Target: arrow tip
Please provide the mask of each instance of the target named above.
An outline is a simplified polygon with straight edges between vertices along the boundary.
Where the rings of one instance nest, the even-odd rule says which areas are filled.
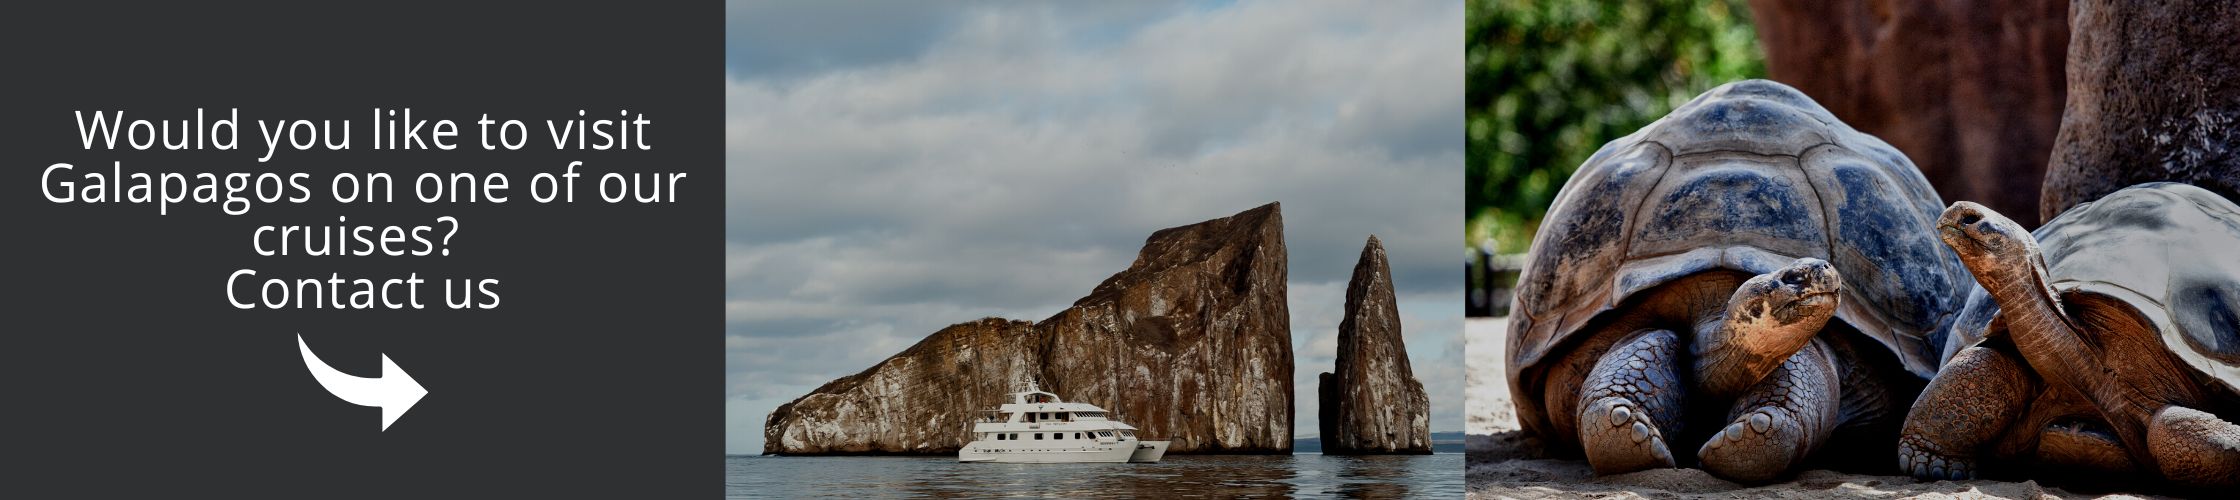
[[[385,353],[382,357],[382,379],[395,379],[384,386],[393,392],[385,398],[386,404],[381,406],[382,418],[382,430],[384,431],[426,395],[428,391],[400,367],[398,367]]]

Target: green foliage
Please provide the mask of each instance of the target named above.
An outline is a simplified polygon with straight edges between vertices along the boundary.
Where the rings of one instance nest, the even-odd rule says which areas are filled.
[[[1569,175],[1601,145],[1639,129],[1704,91],[1730,81],[1764,76],[1763,56],[1743,0],[1470,0],[1466,7],[1467,207],[1466,235],[1473,246],[1491,239],[1499,253],[1523,252],[1544,213]]]

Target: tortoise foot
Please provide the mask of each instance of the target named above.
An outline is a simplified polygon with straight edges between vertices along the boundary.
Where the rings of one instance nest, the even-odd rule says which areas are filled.
[[[1804,426],[1784,411],[1761,410],[1750,413],[1738,419],[1710,438],[1698,452],[1704,468],[1715,475],[1743,482],[1763,482],[1771,480],[1788,471],[1799,456],[1796,450],[1806,447]]]
[[[1928,441],[1910,435],[1899,438],[1897,454],[1900,468],[1914,478],[1924,480],[1966,480],[1975,478],[1976,464],[1974,458],[1955,455],[1938,451]]]
[[[2240,485],[2240,426],[2220,419],[2215,415],[2185,407],[2170,406],[2157,411],[2148,429],[2147,442],[2148,448],[2165,477],[2178,484],[2199,488],[2228,488]]]
[[[2013,422],[2029,409],[2029,402],[2038,391],[2039,383],[2022,368],[2009,346],[2002,344],[1997,348],[1979,345],[1962,350],[1944,365],[1911,407],[1900,432],[1897,450],[1898,467],[1914,478],[1925,480],[1957,480],[1974,478],[1979,472],[1977,454],[2002,437]]]
[[[1811,345],[1786,360],[1774,371],[1755,385],[1738,401],[1730,423],[1708,440],[1698,451],[1703,467],[1714,475],[1742,482],[1760,483],[1772,480],[1788,472],[1828,438],[1835,424],[1838,400],[1835,372],[1822,342],[1815,339]]]
[[[1678,430],[1684,390],[1679,380],[1676,362],[1680,346],[1677,335],[1669,330],[1643,330],[1633,334],[1599,359],[1582,388],[1581,406],[1577,418],[1580,442],[1589,462],[1598,474],[1615,474],[1655,468],[1669,468],[1677,465],[1664,436]]]
[[[1598,474],[1605,475],[1639,471],[1655,468],[1673,468],[1676,464],[1660,429],[1640,410],[1636,403],[1620,398],[1604,398],[1588,404],[1582,414],[1581,441],[1589,462]]]

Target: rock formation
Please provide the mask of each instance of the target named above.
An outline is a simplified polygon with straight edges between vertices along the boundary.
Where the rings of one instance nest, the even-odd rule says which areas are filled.
[[[2196,185],[2233,200],[2240,194],[2240,52],[2232,49],[2240,40],[2240,5],[2229,1],[2189,0],[2147,3],[2082,0],[2073,3],[2073,42],[2068,46],[2067,106],[2053,150],[2037,213],[2046,221],[2079,203],[2095,200],[2122,188],[2150,181],[2172,181]]]
[[[1972,200],[2004,213],[2027,213],[2038,206],[2038,191],[2057,130],[2062,127],[2064,56],[2069,44],[2069,0],[1901,1],[1863,0],[1799,1],[1751,0],[1752,12],[1771,78],[1798,88],[1856,129],[1884,139],[1914,161],[1944,200]],[[2230,39],[2197,47],[2229,46]]]
[[[862,372],[833,381],[773,411],[765,423],[765,454],[949,454],[967,442],[969,412],[993,409],[1030,380],[1066,399],[1101,405],[1148,439],[1172,439],[1169,453],[1290,453],[1293,433],[1293,360],[1286,296],[1286,253],[1279,205],[1270,203],[1229,217],[1153,232],[1131,267],[1108,278],[1071,307],[1037,324],[992,318],[950,326]]]
[[[1339,328],[1336,373],[1320,373],[1318,390],[1321,440],[1324,454],[1428,454],[1433,451],[1428,428],[1429,403],[1423,385],[1414,377],[1403,342],[1402,330],[1386,255],[1380,243],[1373,235],[1368,241],[1348,283],[1344,312]]]

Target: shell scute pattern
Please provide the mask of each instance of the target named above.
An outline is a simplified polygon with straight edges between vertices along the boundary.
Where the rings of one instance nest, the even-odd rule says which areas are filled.
[[[2077,205],[2035,231],[2053,288],[2065,294],[2095,293],[2121,299],[2155,324],[2165,345],[2190,367],[2240,392],[2240,245],[2240,206],[2203,188],[2177,183],[2151,183],[2125,188],[2093,202]]]
[[[1935,239],[1934,224],[1944,205],[1915,166],[1882,141],[1849,128],[1801,93],[1777,83],[1754,80],[1729,84],[1704,94],[1642,130],[1605,146],[1566,183],[1535,238],[1521,281],[1508,341],[1510,378],[1514,386],[1551,352],[1635,293],[1705,269],[1724,268],[1752,274],[1771,272],[1803,256],[1830,260],[1846,278],[1847,286],[1836,317],[1895,352],[1908,371],[1925,378],[1934,373],[1941,342],[1963,303],[1955,288],[1973,285],[1954,254]]]

